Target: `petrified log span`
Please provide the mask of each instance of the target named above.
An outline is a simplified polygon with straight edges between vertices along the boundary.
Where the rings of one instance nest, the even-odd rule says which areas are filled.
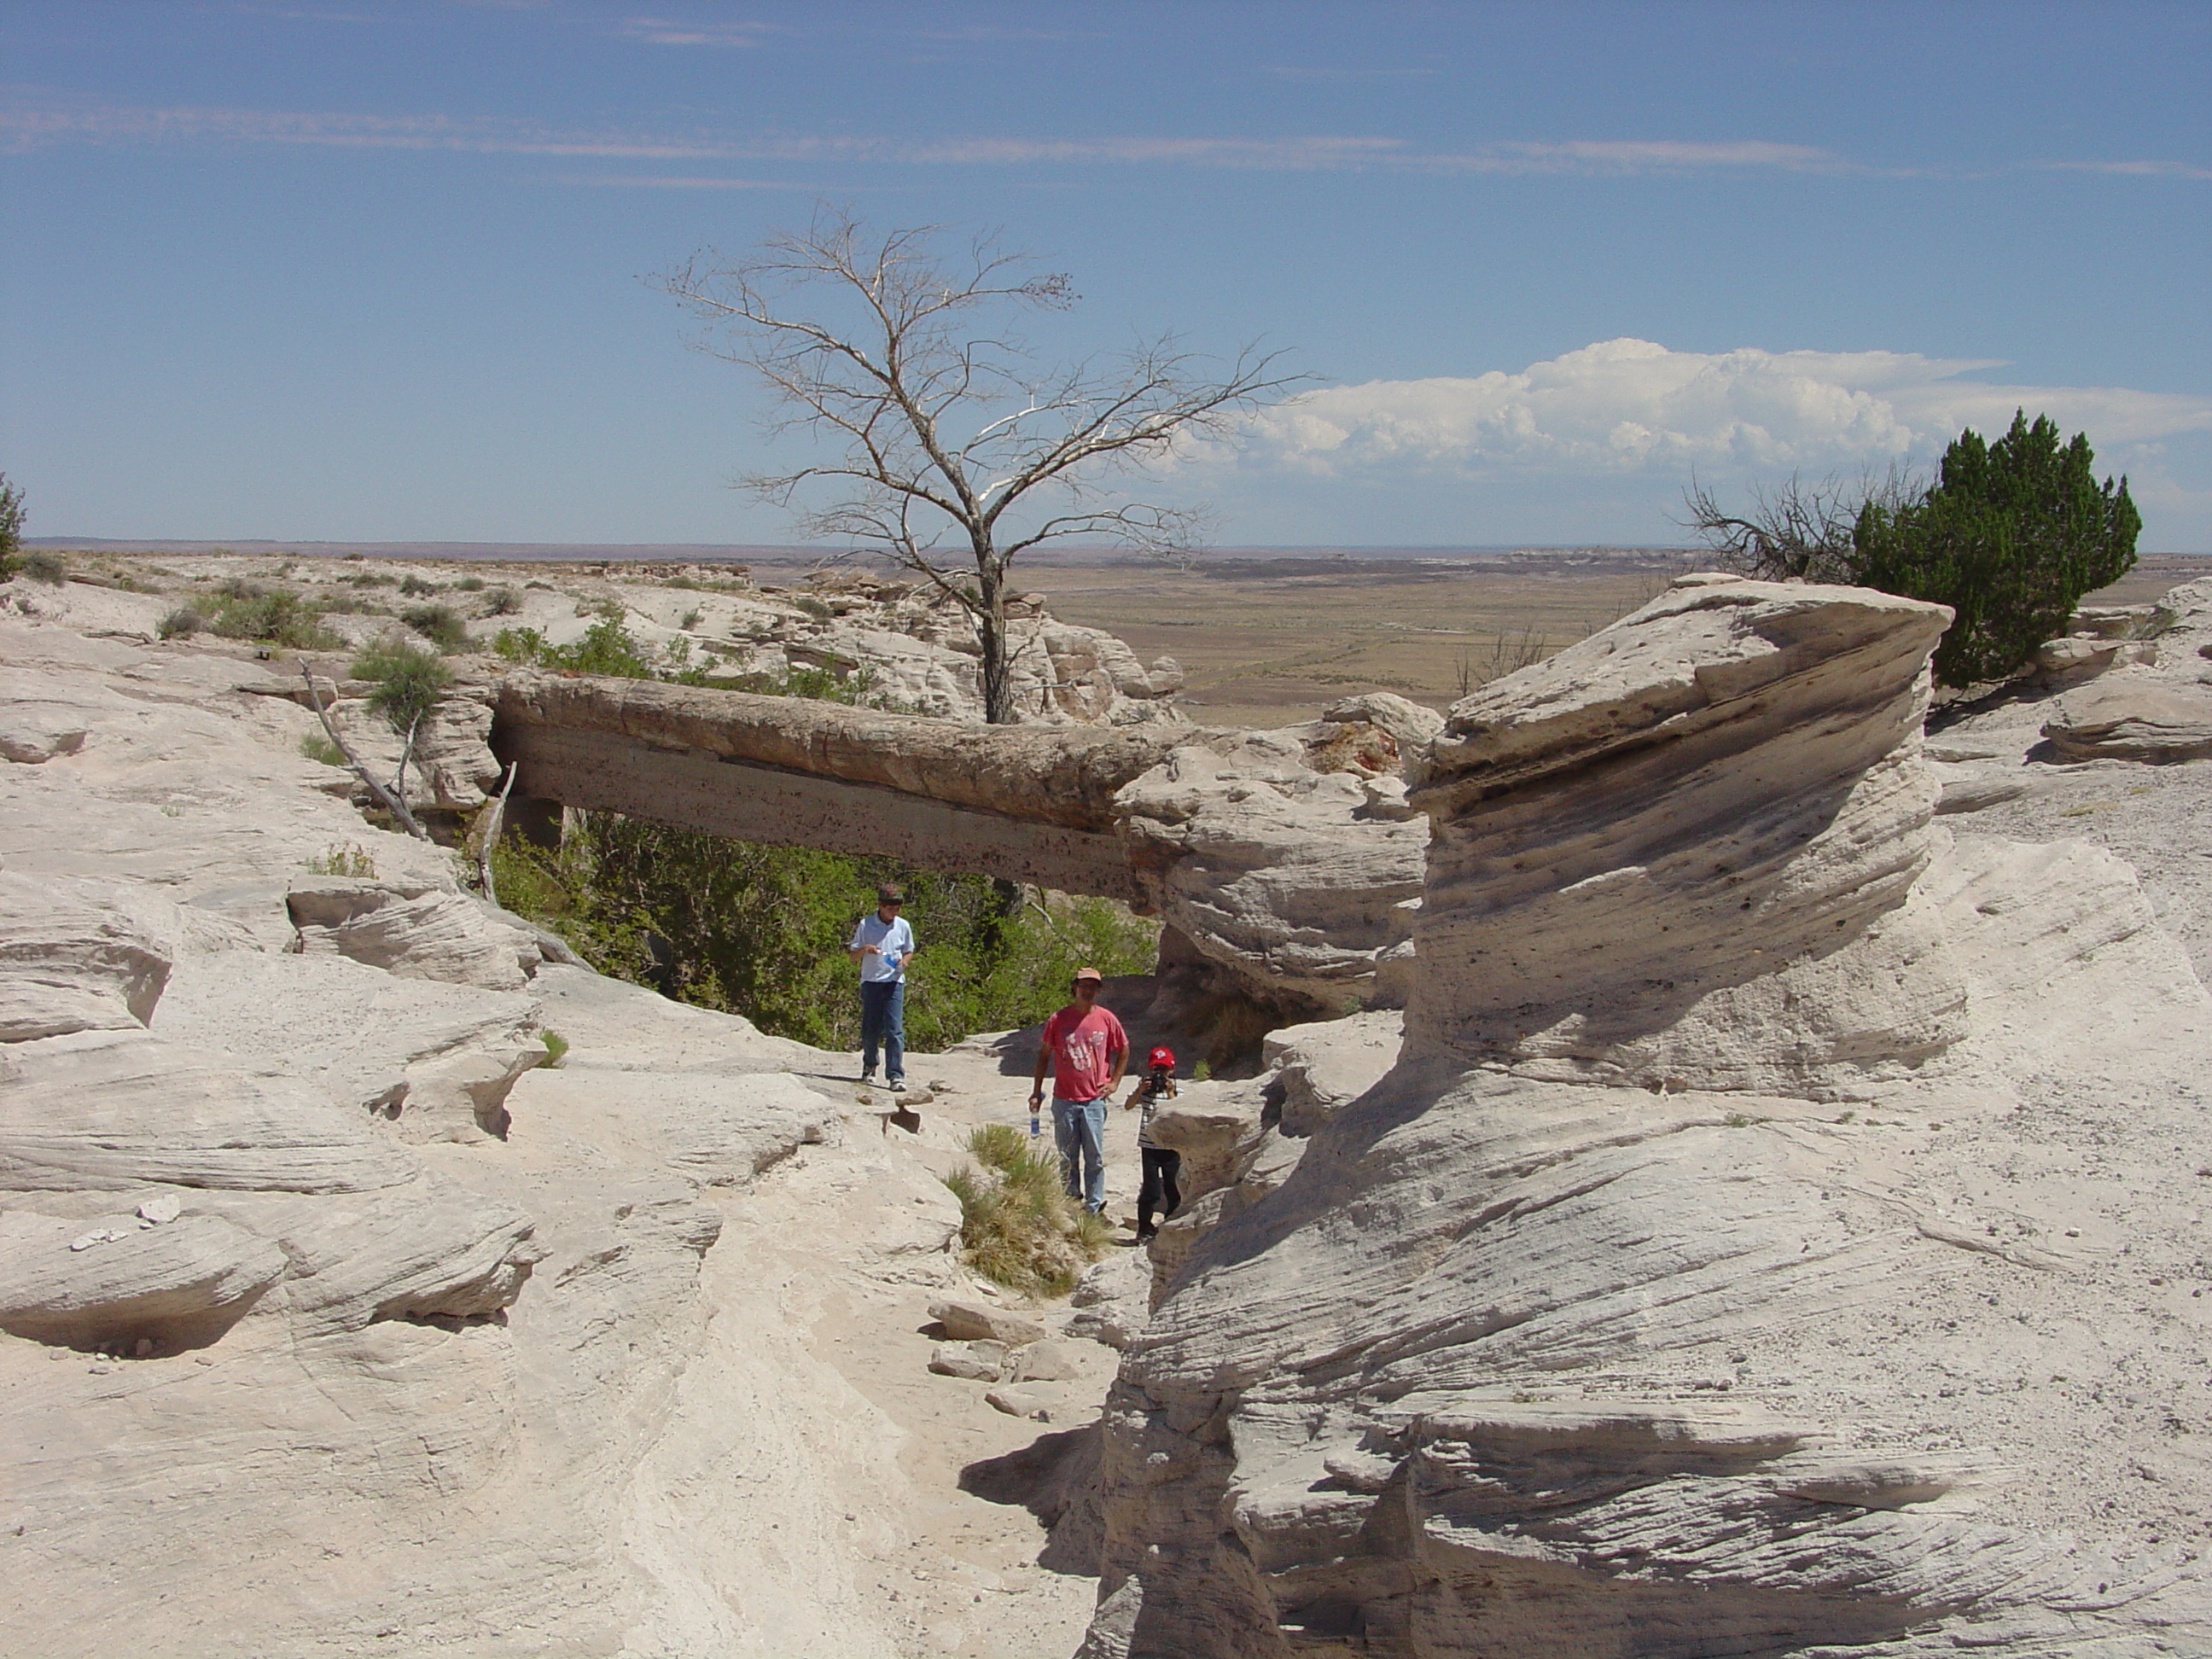
[[[1115,824],[1115,792],[1164,760],[1188,730],[1167,736],[1121,730],[987,727],[803,700],[633,680],[524,672],[509,676],[500,687],[492,743],[501,760],[519,763],[516,794],[748,840],[897,857],[920,866],[1035,882],[1062,890],[1134,899],[1141,896]]]
[[[1129,901],[1159,917],[1194,953],[1281,1008],[1334,1011],[1400,994],[1377,967],[1406,956],[1411,910],[1419,890],[1424,828],[1396,794],[1398,780],[1343,764],[1337,737],[1376,738],[1376,727],[1358,715],[1272,733],[1211,730],[991,727],[797,700],[637,681],[523,672],[501,684],[491,741],[501,759],[519,763],[515,794],[753,841],[895,856],[924,867],[981,873]]]

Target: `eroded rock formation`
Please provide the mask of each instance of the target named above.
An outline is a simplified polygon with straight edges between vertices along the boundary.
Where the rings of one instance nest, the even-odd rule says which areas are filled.
[[[2205,1272],[2194,1232],[2211,1002],[2119,862],[2078,843],[2038,848],[1945,835],[1917,752],[1924,659],[1942,622],[1930,608],[1856,592],[1701,580],[1455,708],[1415,790],[1436,823],[1404,1052],[1388,1077],[1319,1119],[1280,1187],[1202,1232],[1147,1326],[1130,1333],[1106,1425],[1103,1601],[1084,1653],[1137,1659],[1827,1653],[2148,1656],[2212,1646],[2202,1539]]]

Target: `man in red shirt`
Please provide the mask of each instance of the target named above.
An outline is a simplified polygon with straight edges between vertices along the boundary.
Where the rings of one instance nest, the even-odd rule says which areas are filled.
[[[1124,1071],[1128,1042],[1118,1018],[1096,1002],[1103,980],[1098,969],[1079,968],[1070,988],[1073,1000],[1048,1018],[1039,1045],[1030,1102],[1033,1111],[1042,1102],[1048,1066],[1053,1071],[1053,1121],[1067,1193],[1095,1215],[1105,1208],[1103,1137],[1107,1103]]]

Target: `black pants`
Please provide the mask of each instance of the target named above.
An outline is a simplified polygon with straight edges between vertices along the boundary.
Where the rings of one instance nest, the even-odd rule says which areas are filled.
[[[1182,1155],[1174,1150],[1140,1146],[1143,1171],[1138,1201],[1139,1231],[1148,1233],[1153,1229],[1152,1215],[1157,1207],[1166,1216],[1171,1216],[1180,1206],[1181,1193],[1177,1184]]]

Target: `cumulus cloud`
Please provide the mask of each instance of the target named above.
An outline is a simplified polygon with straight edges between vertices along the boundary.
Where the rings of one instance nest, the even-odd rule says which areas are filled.
[[[2212,398],[2118,388],[2025,386],[1978,378],[2000,362],[1883,351],[1846,353],[1743,349],[1712,354],[1675,351],[1646,340],[1623,338],[1595,343],[1514,373],[1370,382],[1319,390],[1256,417],[1249,428],[1249,459],[1326,477],[1398,471],[1458,476],[1825,471],[1929,460],[1964,427],[2001,431],[2018,407],[2049,414],[2069,430],[2086,430],[2100,450],[2212,429]]]

